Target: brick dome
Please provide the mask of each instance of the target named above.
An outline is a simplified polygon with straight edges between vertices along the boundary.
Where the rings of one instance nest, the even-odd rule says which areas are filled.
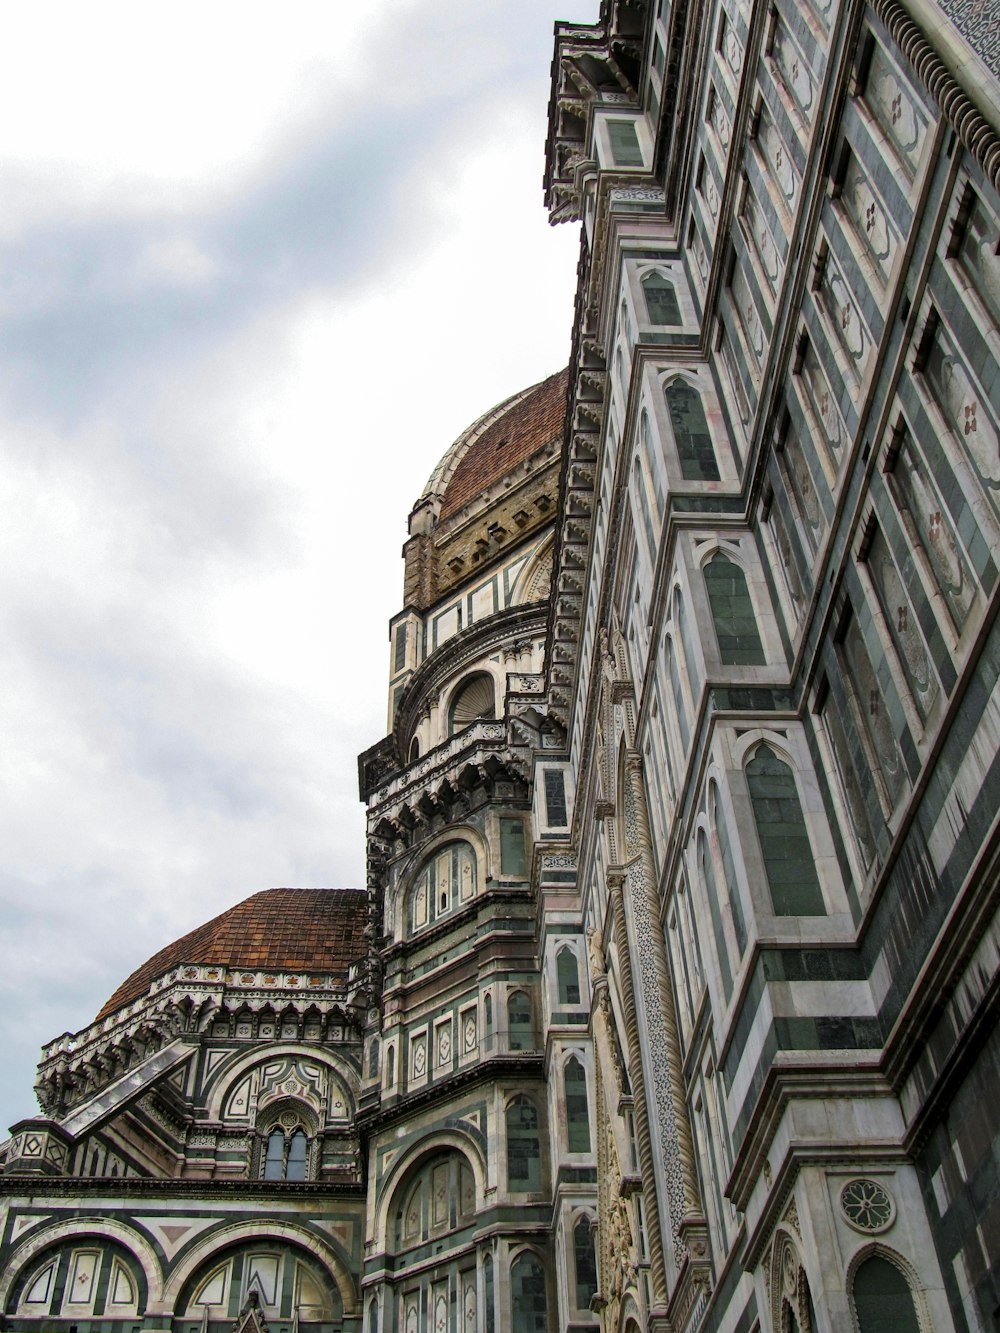
[[[360,890],[274,888],[256,893],[157,952],[122,983],[99,1012],[96,1021],[145,995],[154,981],[181,963],[216,964],[229,968],[269,969],[291,971],[302,969],[340,973],[346,978],[349,966],[366,952],[362,933],[366,916],[366,893]]]
[[[424,490],[424,497],[436,496],[440,499],[439,520],[445,520],[478,496],[545,445],[561,441],[566,409],[568,370],[562,370],[533,386],[511,396],[486,413],[464,431],[441,460]]]

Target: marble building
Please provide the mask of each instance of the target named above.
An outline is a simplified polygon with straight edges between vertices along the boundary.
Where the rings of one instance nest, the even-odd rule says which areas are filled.
[[[1000,11],[986,0],[605,0],[595,25],[557,24],[543,187],[551,221],[581,226],[581,252],[569,367],[489,410],[448,449],[410,513],[401,610],[391,619],[387,735],[358,760],[368,846],[364,889],[269,889],[169,945],[129,976],[88,1027],[50,1042],[38,1070],[39,1117],[16,1124],[0,1152],[0,1314],[16,1333],[266,1333],[550,1333],[576,1330],[748,1333],[986,1333],[1000,1326],[1000,880],[1000,641],[996,554],[1000,526]]]

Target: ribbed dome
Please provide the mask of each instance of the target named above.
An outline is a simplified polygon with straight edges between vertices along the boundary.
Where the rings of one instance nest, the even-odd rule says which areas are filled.
[[[563,370],[505,400],[471,425],[454,443],[439,464],[424,490],[424,495],[441,495],[439,519],[448,518],[538,450],[553,441],[560,442],[565,418],[568,371]]]
[[[230,968],[289,970],[310,969],[347,975],[349,966],[366,952],[362,933],[366,915],[366,892],[359,890],[277,888],[258,892],[157,952],[122,983],[97,1015],[97,1021],[146,994],[154,981],[181,963],[219,965]]]

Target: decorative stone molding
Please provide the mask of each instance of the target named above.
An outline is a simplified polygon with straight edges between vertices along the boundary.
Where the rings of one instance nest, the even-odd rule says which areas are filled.
[[[932,95],[955,130],[961,142],[979,164],[994,187],[1000,190],[1000,137],[965,92],[917,24],[898,0],[873,0],[873,8],[921,81]]]

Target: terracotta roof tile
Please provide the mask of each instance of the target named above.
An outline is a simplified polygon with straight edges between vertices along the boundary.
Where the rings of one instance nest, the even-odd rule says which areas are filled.
[[[275,888],[255,894],[157,952],[122,983],[97,1015],[96,1021],[146,994],[154,981],[180,963],[217,964],[231,968],[294,970],[303,969],[339,973],[346,978],[349,966],[366,952],[362,934],[366,915],[366,893],[358,890]]]
[[[561,439],[565,417],[568,370],[563,370],[543,381],[493,422],[469,448],[456,467],[443,495],[439,516],[443,520],[457,511],[470,500],[478,496],[530,455],[554,439]]]

